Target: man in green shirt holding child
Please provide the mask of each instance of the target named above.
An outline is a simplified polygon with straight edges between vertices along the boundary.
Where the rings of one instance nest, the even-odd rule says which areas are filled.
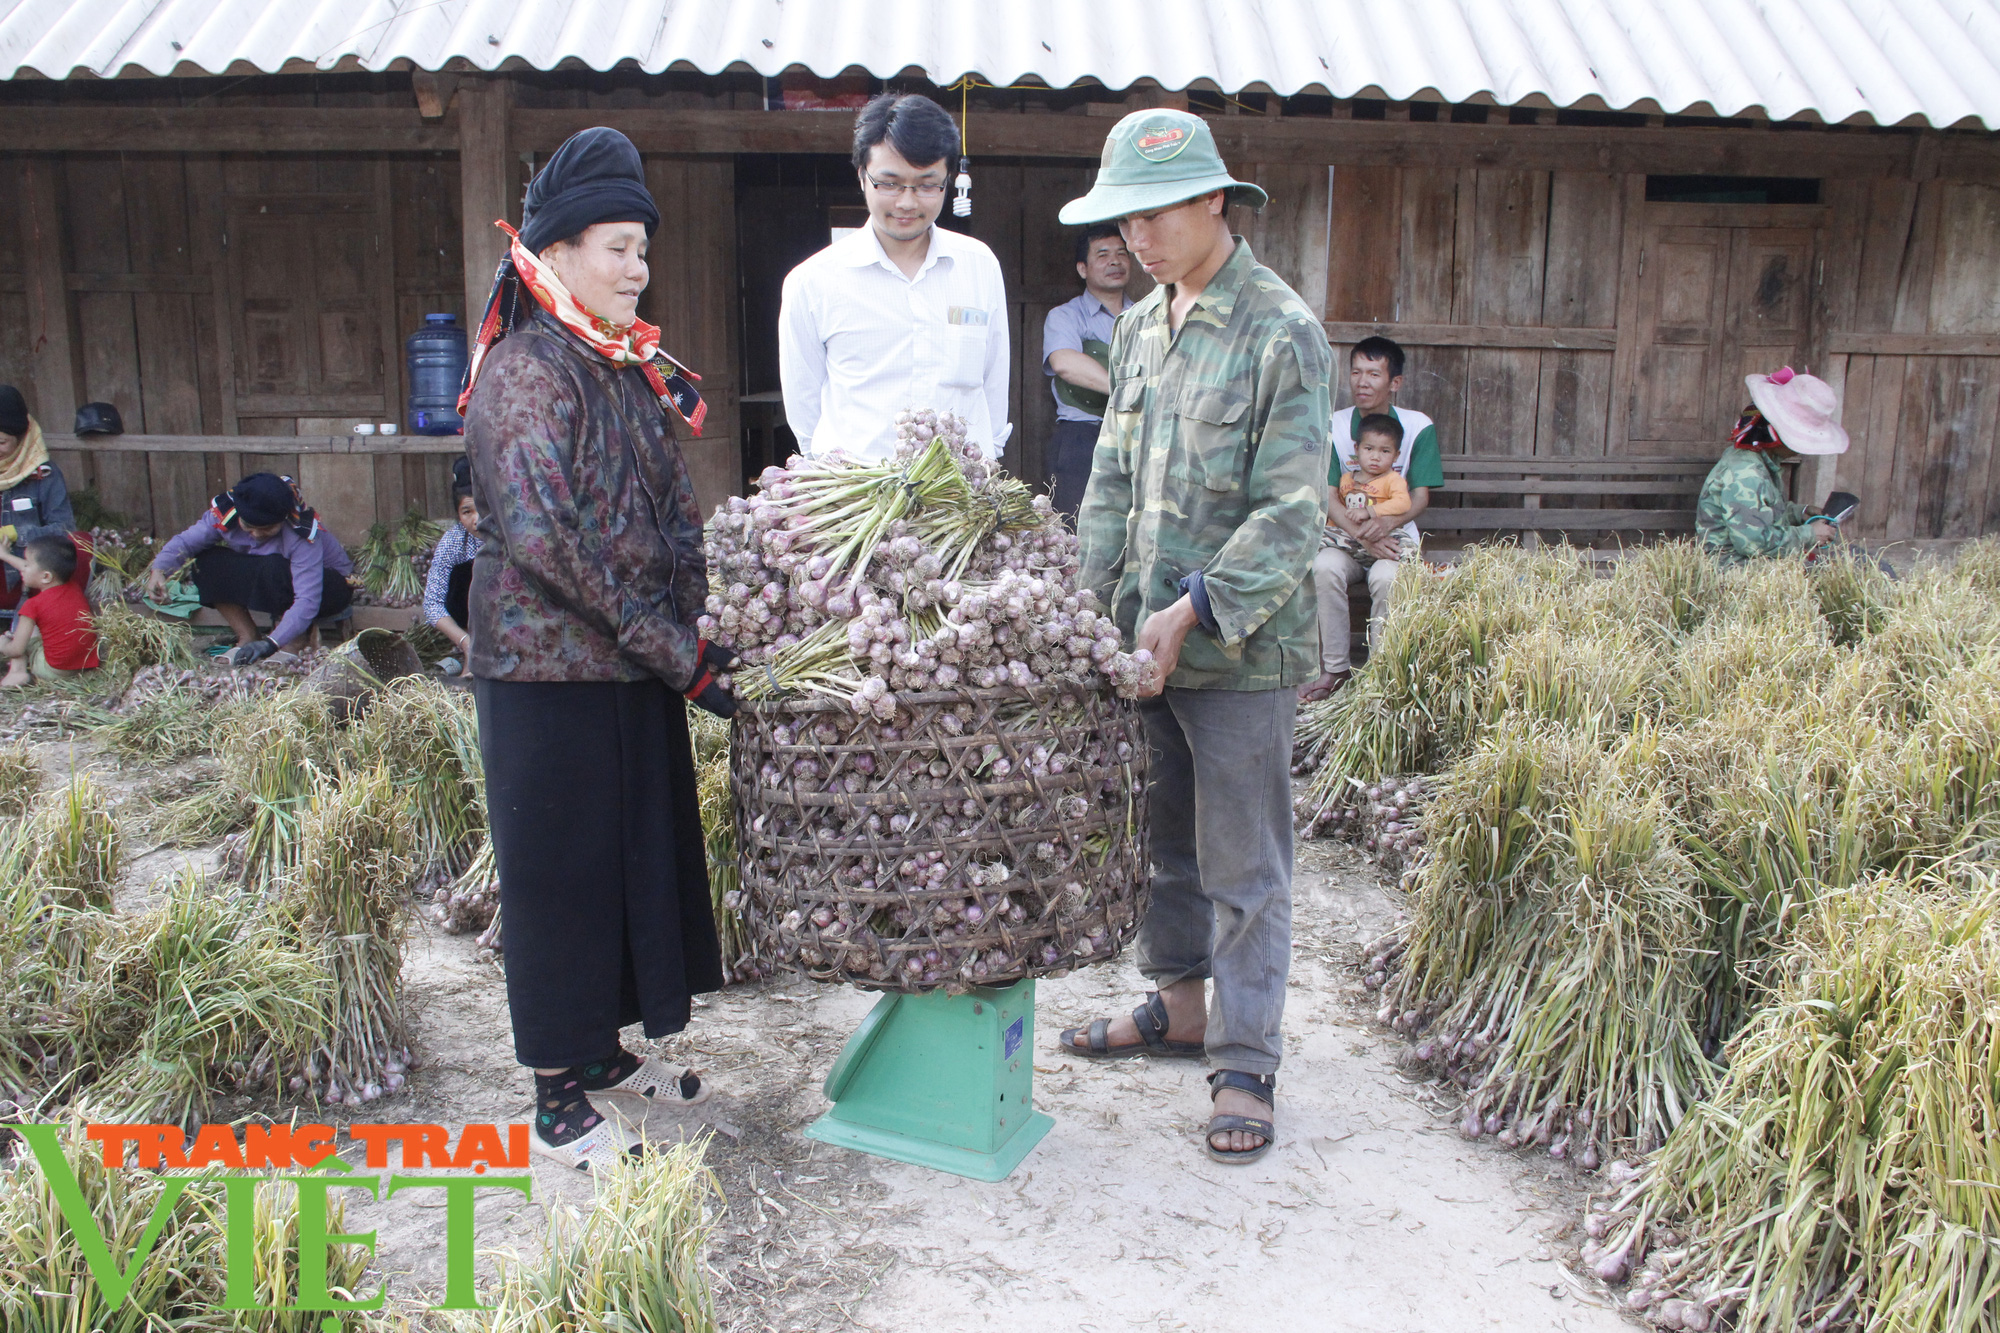
[[[1403,383],[1405,356],[1399,344],[1378,335],[1358,342],[1349,354],[1352,406],[1334,413],[1328,484],[1330,493],[1337,489],[1343,472],[1355,468],[1355,448],[1363,419],[1376,414],[1392,415],[1404,428],[1395,470],[1406,482],[1412,503],[1408,514],[1395,520],[1356,514],[1337,503],[1329,503],[1327,536],[1312,565],[1317,597],[1321,675],[1301,691],[1301,702],[1321,701],[1344,686],[1351,676],[1349,587],[1365,579],[1370,595],[1369,645],[1372,653],[1390,606],[1399,559],[1405,551],[1420,549],[1417,520],[1428,507],[1430,490],[1445,484],[1435,427],[1426,414],[1393,405]],[[1369,554],[1359,558],[1333,541],[1330,534],[1336,526]]]

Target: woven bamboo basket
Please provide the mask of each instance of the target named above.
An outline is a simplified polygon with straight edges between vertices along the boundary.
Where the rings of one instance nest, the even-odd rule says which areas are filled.
[[[736,719],[731,752],[743,907],[761,960],[801,968],[815,979],[907,992],[1003,985],[1113,958],[1137,929],[1149,872],[1145,795],[1147,749],[1137,709],[1106,690],[1051,682],[1028,689],[975,689],[903,695],[893,723],[860,718],[837,700],[796,698],[745,704]]]

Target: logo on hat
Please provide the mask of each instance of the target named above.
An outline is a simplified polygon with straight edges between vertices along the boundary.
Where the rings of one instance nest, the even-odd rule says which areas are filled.
[[[1135,152],[1144,159],[1153,162],[1163,162],[1171,159],[1185,149],[1193,139],[1187,128],[1170,120],[1159,120],[1143,124],[1133,140]]]

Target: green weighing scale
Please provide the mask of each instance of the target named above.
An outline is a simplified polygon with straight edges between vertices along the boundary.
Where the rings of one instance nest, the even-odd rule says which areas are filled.
[[[824,1083],[825,1094],[835,1105],[804,1131],[815,1140],[983,1181],[997,1181],[1007,1177],[1052,1127],[1053,1118],[1032,1108],[1035,983],[1030,978],[1003,988],[976,988],[967,993],[885,994],[849,1040]]]

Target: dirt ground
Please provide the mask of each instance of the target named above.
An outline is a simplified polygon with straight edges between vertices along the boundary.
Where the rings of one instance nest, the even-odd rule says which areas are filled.
[[[736,1333],[853,1329],[926,1333],[1033,1327],[1090,1331],[1332,1327],[1355,1332],[1497,1328],[1582,1333],[1626,1326],[1603,1292],[1569,1272],[1585,1176],[1542,1155],[1461,1141],[1446,1090],[1398,1072],[1402,1040],[1378,1026],[1352,966],[1359,948],[1396,922],[1401,891],[1349,848],[1301,843],[1277,1149],[1245,1169],[1211,1163],[1199,1150],[1207,1102],[1198,1064],[1139,1060],[1093,1065],[1060,1054],[1056,1030],[1132,1006],[1144,988],[1129,960],[1040,984],[1035,1036],[1037,1105],[1056,1125],[1008,1181],[980,1184],[807,1141],[800,1131],[826,1108],[819,1084],[875,996],[794,980],[733,989],[699,1001],[692,1028],[654,1048],[704,1070],[718,1092],[701,1108],[653,1112],[644,1132],[664,1141],[705,1133],[720,1190],[711,1255],[721,1326]],[[472,935],[446,936],[415,916],[403,972],[419,1064],[407,1092],[369,1107],[369,1122],[491,1123],[526,1119],[531,1087],[509,1057],[503,976],[476,958]],[[443,1201],[417,1193],[377,1205],[354,1193],[347,1229],[378,1229],[377,1264],[398,1304],[414,1316],[444,1285]],[[499,1253],[533,1256],[552,1209],[591,1207],[589,1179],[541,1163],[530,1202],[510,1192],[483,1192],[476,1216],[484,1271]],[[122,769],[87,740],[46,740],[38,748],[53,785],[74,763],[110,788],[130,825],[173,781],[156,770]],[[119,908],[139,911],[185,866],[213,864],[209,853],[150,849],[129,833]],[[231,1116],[258,1109],[245,1100],[218,1108]]]

